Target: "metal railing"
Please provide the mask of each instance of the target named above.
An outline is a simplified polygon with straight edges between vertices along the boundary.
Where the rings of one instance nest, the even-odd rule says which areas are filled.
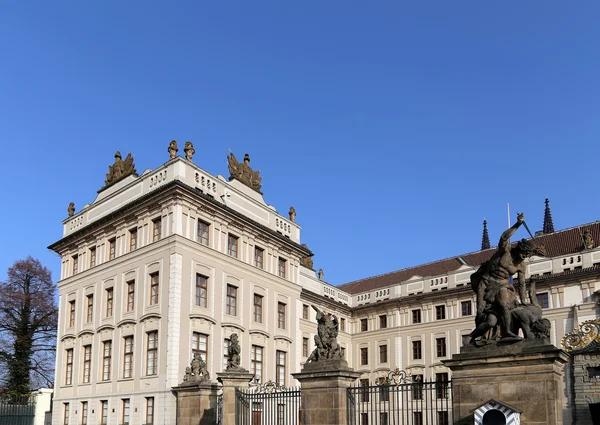
[[[247,390],[236,389],[236,425],[299,425],[299,421],[301,390],[297,388],[286,388],[280,387],[272,382],[268,382],[264,384]]]
[[[35,417],[35,408],[36,402],[34,396],[5,396],[0,398],[0,425],[30,425],[34,423]]]

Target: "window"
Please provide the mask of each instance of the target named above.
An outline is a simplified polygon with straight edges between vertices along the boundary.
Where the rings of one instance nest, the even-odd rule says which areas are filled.
[[[264,250],[258,247],[255,247],[254,264],[257,268],[263,269],[264,267],[263,259],[264,255]]]
[[[389,424],[388,419],[388,413],[386,412],[380,412],[380,419],[379,424],[382,425],[387,425]],[[388,392],[387,394],[389,394]]]
[[[209,244],[209,224],[203,221],[199,220],[198,219],[197,237],[197,241],[203,245],[208,246]]]
[[[286,304],[282,303],[283,302],[278,302],[278,328],[281,329],[285,329],[286,327]]]
[[[73,275],[77,274],[78,270],[78,263],[79,263],[78,259],[78,255],[74,255],[73,257],[72,255],[72,273]]]
[[[280,386],[285,386],[286,368],[286,355],[287,353],[283,351],[277,350],[276,353],[276,384]]]
[[[339,321],[340,329],[338,330],[342,331],[345,331],[346,325],[346,319],[344,318],[340,318],[340,323]]]
[[[135,306],[135,281],[131,281],[127,282],[127,311],[133,311]]]
[[[124,352],[123,375],[124,378],[131,378],[133,375],[133,360],[134,340],[133,336],[129,336],[124,338]]]
[[[228,236],[228,255],[229,255],[236,258],[238,257],[238,237],[237,237],[230,234]]]
[[[435,306],[436,312],[436,320],[442,320],[446,318],[445,311],[445,305]]]
[[[387,315],[381,315],[380,317],[379,315],[379,321],[381,330],[382,329],[387,328]]]
[[[361,319],[361,332],[369,331],[368,330],[368,323],[367,319]]]
[[[280,257],[279,256],[278,263],[278,276],[284,278],[286,277],[286,260]]]
[[[83,346],[84,353],[83,376],[83,383],[89,383],[90,381],[91,365],[92,346],[90,345],[85,345],[87,346]]]
[[[416,374],[418,375],[413,375],[412,379],[413,383],[412,384],[412,396],[414,400],[422,400],[423,398],[423,378],[424,378],[422,374]]]
[[[369,380],[367,379],[360,379],[361,395],[361,402],[369,402]]]
[[[69,327],[73,327],[75,323],[75,302],[74,300],[69,302],[70,306],[69,319]]]
[[[84,402],[81,402],[81,425],[87,425],[88,423],[88,419],[87,421],[88,415],[88,402]]]
[[[361,416],[361,418],[360,425],[368,425],[369,421],[369,414],[364,412],[360,414]],[[368,393],[366,393],[367,395],[367,400],[368,398]],[[362,401],[364,401],[363,399]]]
[[[379,389],[379,398],[380,402],[389,402],[390,389],[389,385],[385,384],[380,384]]]
[[[93,295],[91,294],[87,296],[87,323],[91,323],[93,319]]]
[[[227,366],[228,360],[228,351],[230,344],[230,339],[226,338],[225,337],[223,344],[223,370],[225,370]]]
[[[154,220],[153,221],[153,242],[159,241],[161,238],[161,219],[160,217]]]
[[[116,238],[113,238],[108,241],[109,247],[109,260],[111,260],[115,258],[116,256]]]
[[[380,345],[379,348],[379,357],[380,363],[387,363],[388,359],[388,356],[387,345]]]
[[[309,339],[305,337],[303,337],[302,353],[303,357],[308,357],[309,347]]]
[[[282,403],[278,403],[280,404],[277,404],[277,418],[276,425],[284,425],[285,418],[286,414],[285,413],[286,409],[286,405]]]
[[[413,412],[413,425],[423,425],[423,413],[421,412]]]
[[[108,424],[108,401],[106,400],[101,400],[100,402],[101,406],[101,410],[100,415],[101,413],[100,421],[100,425],[104,425]]]
[[[415,340],[417,341],[412,341],[413,358],[414,360],[418,360],[422,359],[422,344],[420,340]]]
[[[66,352],[66,358],[65,379],[65,385],[72,385],[72,381],[73,361],[73,349],[67,349]]]
[[[90,268],[94,267],[96,264],[96,247],[92,247],[89,251],[90,259]]]
[[[237,297],[237,289],[236,287],[231,285],[227,285],[226,311],[227,314],[235,316],[237,311],[236,305]]]
[[[107,288],[106,291],[106,317],[111,317],[113,314],[113,288]]]
[[[421,310],[417,309],[416,310],[412,310],[412,323],[415,324],[421,323]]]
[[[598,366],[589,366],[588,368],[587,366],[588,377],[589,379],[600,378],[600,367]]]
[[[258,323],[262,323],[262,312],[263,300],[263,296],[256,294],[254,294],[254,321]]]
[[[461,304],[462,316],[468,316],[472,315],[472,302],[470,301],[462,301]]]
[[[346,350],[346,348],[344,347],[340,347],[340,349],[341,355],[343,359],[346,359],[346,354],[345,356]]]
[[[112,341],[108,340],[103,342],[103,355],[102,378],[103,381],[107,381],[111,379],[112,354]]]
[[[251,362],[251,371],[254,375],[256,382],[258,383],[262,382],[262,374],[263,352],[263,347],[254,345],[252,345]]]
[[[192,337],[192,352],[194,353],[198,352],[203,361],[207,362],[208,342],[208,335],[196,332],[193,332]]]
[[[364,348],[360,348],[360,364],[363,365],[368,365],[368,348],[366,347],[362,347]]]
[[[437,413],[438,417],[438,421],[437,424],[440,425],[447,425],[449,424],[448,417],[448,412],[446,411],[438,411]]]
[[[154,397],[147,397],[146,400],[146,422],[145,420],[146,425],[150,425],[154,423]]]
[[[136,228],[129,230],[129,249],[130,251],[134,251],[137,247],[137,228]]]
[[[70,406],[69,403],[64,403],[64,411],[63,416],[64,414],[63,423],[64,425],[68,425],[69,423],[70,410]]]
[[[147,333],[147,347],[146,370],[146,375],[157,375],[157,366],[158,344],[158,331],[153,331]]]
[[[303,304],[303,306],[302,315],[303,319],[309,319],[309,306],[305,304]]]
[[[202,307],[207,307],[208,280],[209,279],[205,276],[198,274],[197,273],[196,278],[195,305]]]
[[[444,337],[440,338],[436,338],[436,351],[437,357],[445,357],[446,355],[446,339],[447,338]]]
[[[549,308],[549,301],[548,294],[546,291],[545,293],[537,294],[537,299],[538,303],[541,308]]]
[[[157,272],[150,275],[150,305],[153,305],[158,304],[159,296],[159,273]]]
[[[436,376],[436,394],[437,398],[441,399],[442,398],[447,398],[448,394],[448,373],[437,373]]]
[[[130,421],[130,399],[122,399],[122,420],[121,424],[124,425],[129,425]]]

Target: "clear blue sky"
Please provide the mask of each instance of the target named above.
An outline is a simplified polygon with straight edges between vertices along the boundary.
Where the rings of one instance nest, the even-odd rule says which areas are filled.
[[[600,152],[600,1],[534,1],[520,2],[460,1],[196,1],[182,2],[122,1],[2,1],[0,16],[0,138],[2,145],[0,190],[3,242],[0,246],[0,279],[13,261],[32,254],[59,275],[60,259],[45,248],[60,238],[68,202],[74,201],[78,210],[94,200],[116,151],[133,152],[139,173],[166,162],[169,140],[192,141],[196,149],[195,162],[211,173],[227,175],[226,156],[230,147],[240,159],[249,151],[253,167],[262,171],[265,200],[284,214],[294,204],[304,241],[315,253],[315,268],[324,268],[326,281],[338,284],[479,249],[483,218],[487,218],[493,244],[507,225],[506,204],[510,201],[512,212],[523,211],[533,231],[542,227],[544,197],[550,197],[555,228],[567,228],[599,219],[597,163]]]

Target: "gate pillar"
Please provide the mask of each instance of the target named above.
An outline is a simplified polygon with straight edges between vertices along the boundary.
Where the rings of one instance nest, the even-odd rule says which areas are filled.
[[[301,372],[292,374],[301,384],[302,395],[300,408],[302,425],[347,425],[347,388],[352,385],[361,374],[348,367],[346,362],[342,360],[327,360],[305,364]]]
[[[249,384],[254,377],[254,374],[250,373],[244,369],[240,369],[242,370],[217,373],[218,381],[222,383],[223,387],[223,408],[222,425],[236,425],[236,388],[244,389],[249,387]]]
[[[217,397],[218,387],[216,383],[196,383],[178,386],[171,388],[177,398],[177,409],[176,416],[178,425],[212,425],[217,424]]]

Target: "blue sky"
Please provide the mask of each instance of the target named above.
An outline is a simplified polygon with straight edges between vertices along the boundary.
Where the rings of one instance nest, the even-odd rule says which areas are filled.
[[[559,229],[599,220],[600,199],[596,191],[600,128],[600,40],[600,2],[532,1],[528,2],[436,1],[307,1],[151,2],[153,1],[3,1],[0,13],[0,138],[2,145],[0,188],[3,242],[0,246],[0,279],[15,260],[31,255],[40,259],[59,278],[60,259],[45,248],[60,238],[68,203],[74,200],[77,210],[94,199],[117,150],[133,153],[139,173],[167,162],[169,140],[192,141],[196,149],[195,162],[210,173],[227,175],[226,156],[230,147],[239,158],[249,151],[253,168],[261,170],[265,200],[284,214],[294,204],[304,241],[315,253],[315,267],[325,269],[325,279],[335,285],[479,249],[483,218],[487,219],[493,244],[507,225],[506,206],[509,201],[513,212],[523,211],[532,230],[541,229],[545,196],[550,198],[555,227]]]

